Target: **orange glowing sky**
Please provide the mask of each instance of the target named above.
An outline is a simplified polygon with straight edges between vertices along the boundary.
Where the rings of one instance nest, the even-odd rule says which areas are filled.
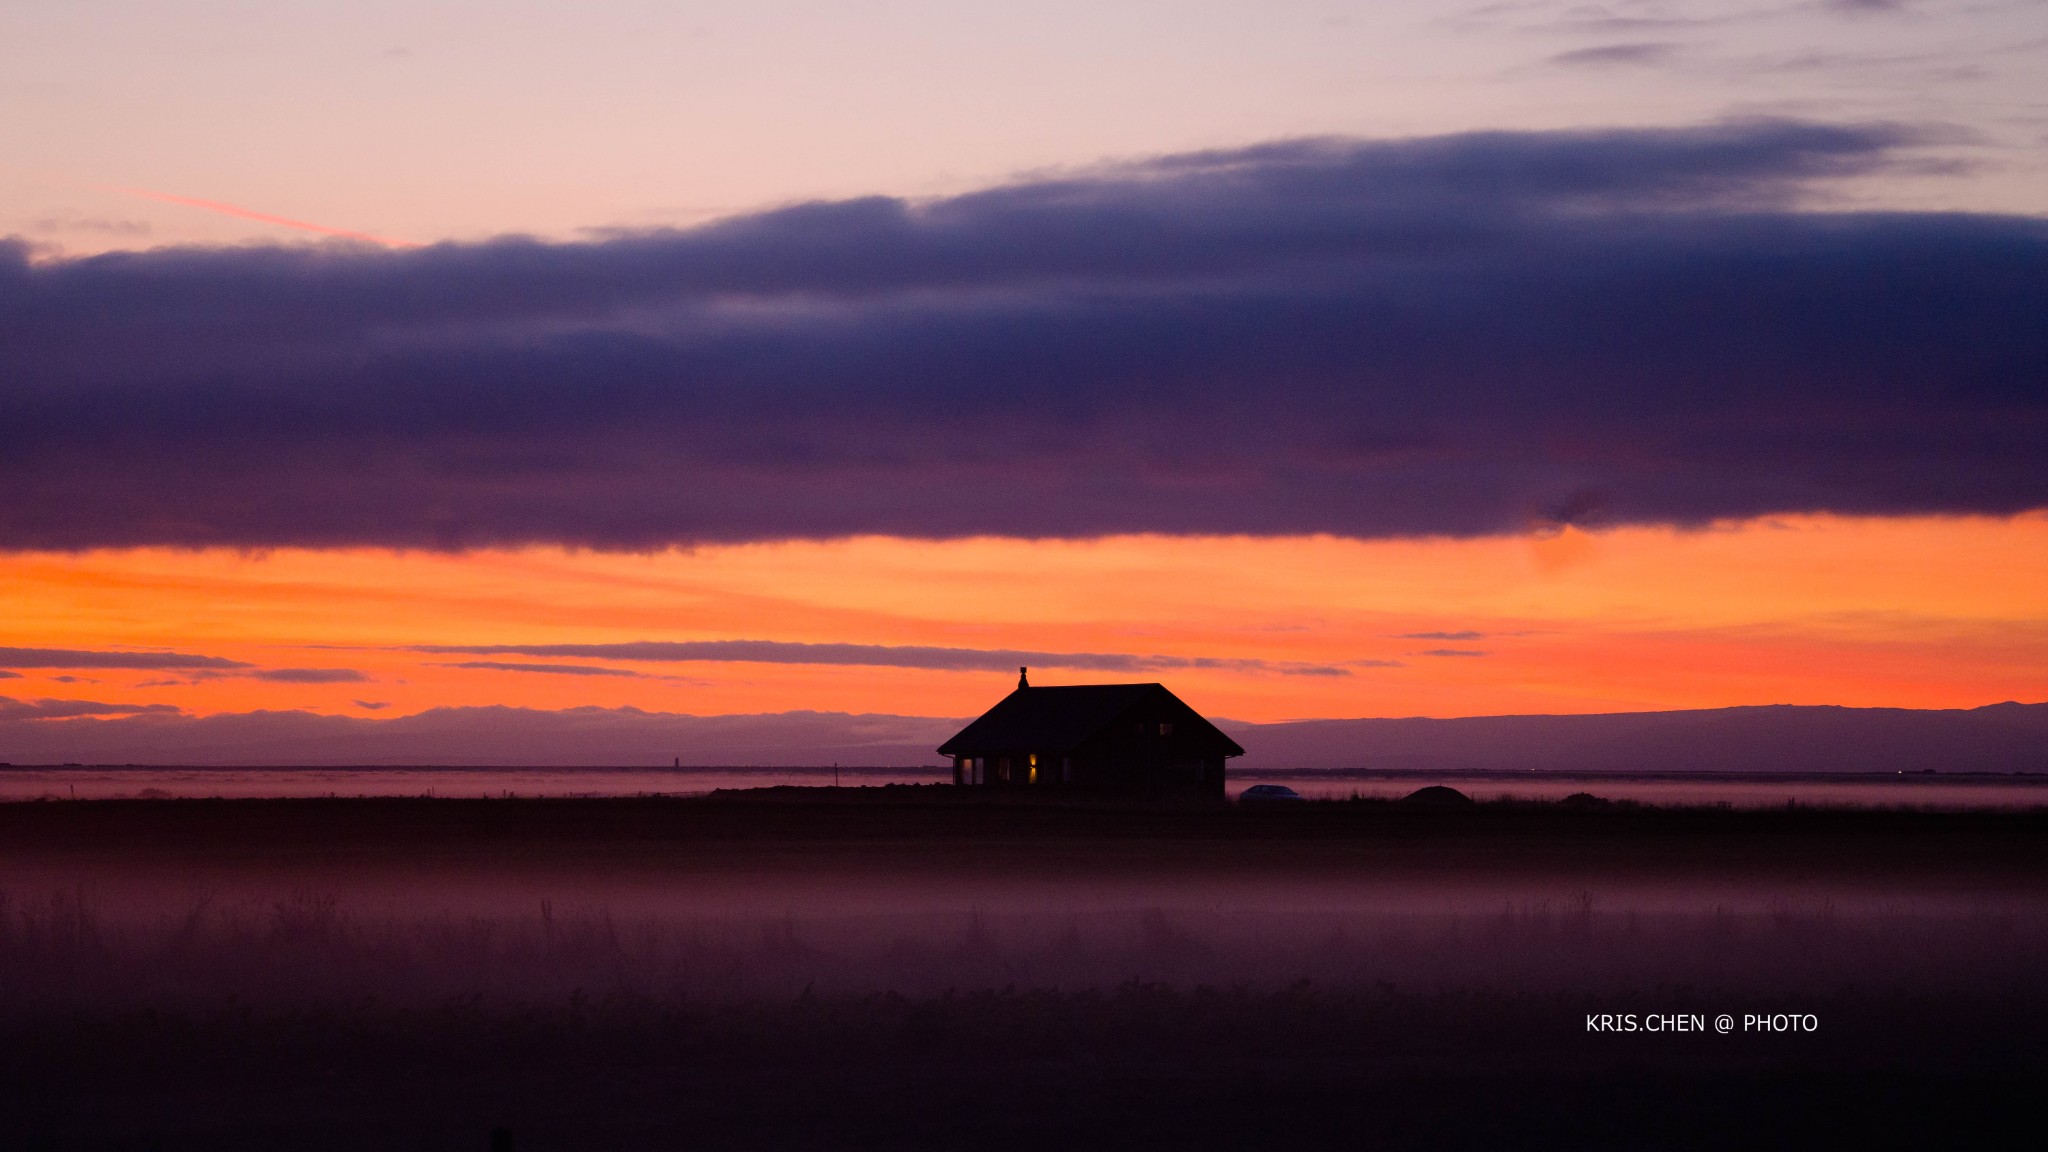
[[[265,708],[391,716],[443,705],[614,706],[703,714],[809,709],[956,716],[977,712],[1009,682],[994,672],[794,664],[494,658],[506,662],[592,664],[642,675],[594,676],[452,668],[468,658],[400,650],[406,646],[740,639],[1204,657],[1341,667],[1346,675],[1292,675],[1260,668],[1168,669],[1134,676],[1042,667],[1035,683],[1161,678],[1208,713],[1256,722],[1302,717],[1591,712],[1781,703],[1955,708],[2048,694],[2048,514],[2012,518],[1858,519],[1801,516],[1691,531],[1643,528],[1471,541],[1124,537],[1082,542],[849,540],[613,555],[542,549],[464,553],[137,550],[0,556],[0,646],[67,649],[162,648],[276,667],[357,669],[366,680],[315,685],[118,670],[20,669],[0,695],[174,705],[197,714]]]

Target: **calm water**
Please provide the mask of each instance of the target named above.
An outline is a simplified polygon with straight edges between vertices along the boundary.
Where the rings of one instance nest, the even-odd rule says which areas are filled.
[[[483,797],[597,797],[706,794],[714,790],[784,785],[865,787],[942,782],[950,777],[940,769],[839,769],[743,768],[625,769],[565,768],[296,768],[0,767],[0,800],[143,798],[266,798],[400,796]],[[1299,773],[1235,778],[1229,788],[1232,796],[1255,783],[1284,784],[1311,798],[1398,798],[1426,785],[1445,784],[1478,799],[1556,800],[1578,792],[1654,805],[1807,806],[1878,806],[1959,809],[2048,807],[2048,777],[1938,776],[1689,777],[1532,773],[1528,775],[1431,773],[1333,774]]]
[[[1729,805],[1735,807],[1776,807],[1791,804],[1822,807],[1897,807],[1964,809],[2048,807],[2048,776],[1839,775],[1795,777],[1610,775],[1531,773],[1527,775],[1389,773],[1338,777],[1325,774],[1273,775],[1231,781],[1233,794],[1255,783],[1283,784],[1310,798],[1398,798],[1430,783],[1452,787],[1478,800],[1554,801],[1576,793],[1661,806]]]

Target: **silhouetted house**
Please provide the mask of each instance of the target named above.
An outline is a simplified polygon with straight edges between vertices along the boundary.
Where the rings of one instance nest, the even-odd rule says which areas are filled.
[[[954,782],[959,785],[1024,788],[1033,787],[1150,794],[1224,795],[1225,759],[1243,754],[1244,749],[1159,683],[1031,687],[1022,668],[1017,689],[937,749],[953,760]]]

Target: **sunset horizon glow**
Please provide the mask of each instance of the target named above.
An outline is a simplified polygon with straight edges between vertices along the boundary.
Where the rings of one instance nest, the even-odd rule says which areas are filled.
[[[618,707],[702,715],[802,711],[969,716],[1015,679],[1002,653],[1048,657],[1033,675],[1041,683],[1162,680],[1213,714],[1256,723],[1313,717],[1620,712],[1788,703],[1952,709],[2040,697],[2048,662],[2048,515],[2006,518],[1780,517],[1693,530],[1626,528],[1459,540],[1130,536],[1076,541],[847,539],[618,553],[539,548],[454,553],[370,550],[125,550],[13,554],[0,561],[9,646],[22,649],[176,652],[240,663],[232,669],[17,668],[0,695],[171,707],[195,715],[277,708],[386,718],[443,706]],[[605,646],[766,641],[770,655],[644,660]],[[973,667],[873,666],[859,652],[807,655],[802,645],[875,646],[887,660]]]

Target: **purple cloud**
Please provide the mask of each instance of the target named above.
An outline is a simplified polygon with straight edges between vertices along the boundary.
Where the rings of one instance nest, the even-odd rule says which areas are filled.
[[[1602,45],[1561,52],[1550,57],[1549,63],[1569,67],[1599,67],[1660,65],[1669,62],[1679,50],[1679,45],[1667,42],[1636,42]]]
[[[1759,121],[1662,130],[1476,134],[1398,141],[1308,140],[1177,156],[919,204],[884,198],[801,205],[693,229],[571,244],[508,240],[394,252],[331,248],[171,249],[32,264],[22,245],[0,253],[0,548],[150,545],[462,547],[542,542],[603,548],[849,535],[1072,537],[1127,532],[1464,536],[1575,522],[1691,524],[1771,512],[2006,513],[2048,505],[2048,222],[2024,217],[1801,211],[1820,181],[1910,163],[1920,135],[1898,128]]]

